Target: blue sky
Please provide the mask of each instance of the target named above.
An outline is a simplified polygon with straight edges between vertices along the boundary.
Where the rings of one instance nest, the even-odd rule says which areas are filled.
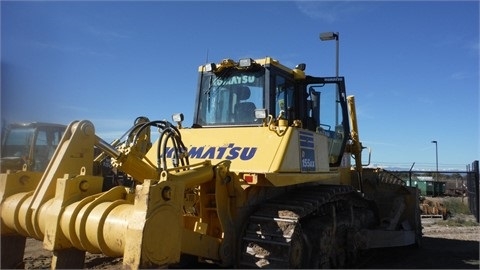
[[[435,144],[430,142],[437,139],[439,169],[465,169],[466,165],[479,158],[479,1],[334,1],[186,1],[103,1],[1,1],[1,117],[6,123],[36,121],[65,123],[85,119],[92,121],[99,136],[109,142],[122,135],[138,116],[147,116],[152,120],[171,119],[172,113],[183,112],[188,126],[192,123],[198,66],[206,62],[217,62],[225,58],[239,59],[244,57],[259,58],[270,56],[291,67],[303,62],[307,64],[307,74],[318,76],[335,76],[335,42],[319,40],[319,32],[332,31],[339,32],[340,56],[339,73],[346,78],[347,94],[355,96],[359,123],[359,135],[365,146],[372,148],[372,165],[409,168],[415,161],[415,169],[435,169]]]

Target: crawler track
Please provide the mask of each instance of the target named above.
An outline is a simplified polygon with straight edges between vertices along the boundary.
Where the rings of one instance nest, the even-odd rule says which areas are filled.
[[[298,189],[271,200],[263,204],[249,217],[242,240],[242,253],[240,259],[240,267],[257,268],[322,268],[345,267],[348,262],[353,262],[358,249],[353,240],[355,233],[359,228],[367,226],[373,221],[373,211],[370,210],[368,202],[360,198],[355,190],[350,186],[310,186]]]

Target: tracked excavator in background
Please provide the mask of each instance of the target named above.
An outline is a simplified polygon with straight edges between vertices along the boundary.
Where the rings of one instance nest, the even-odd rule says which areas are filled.
[[[136,121],[125,137],[109,144],[96,135],[94,125],[88,120],[74,121],[69,125],[43,175],[37,178],[20,171],[0,174],[1,268],[13,268],[22,262],[26,237],[42,240],[44,248],[52,252],[52,268],[83,268],[86,252],[103,254],[109,257],[123,257],[123,267],[130,269],[175,266],[192,258],[224,267],[252,268],[339,268],[354,267],[361,251],[371,248],[418,245],[422,237],[418,190],[398,182],[384,181],[378,171],[362,167],[362,145],[359,139],[354,97],[346,95],[344,77],[318,77],[306,75],[304,63],[290,69],[272,58],[225,60],[200,66],[192,127],[182,127],[183,113],[174,114],[171,122],[164,120],[152,121],[146,118]],[[133,180],[133,186],[115,186],[102,191],[102,177],[95,173],[94,162],[109,156],[112,166],[128,174]],[[102,153],[96,157],[93,148],[99,148]]]

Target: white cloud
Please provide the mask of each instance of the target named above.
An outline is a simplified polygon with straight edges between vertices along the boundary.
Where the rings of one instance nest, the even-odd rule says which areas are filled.
[[[297,8],[303,13],[309,17],[315,20],[320,20],[324,21],[328,23],[332,23],[337,22],[340,18],[345,17],[350,17],[354,13],[358,12],[363,9],[358,5],[360,4],[354,3],[357,1],[310,1],[296,1]]]
[[[331,23],[337,21],[338,17],[339,10],[338,8],[338,4],[327,2],[301,1],[297,1],[296,4],[298,8],[301,12],[305,14],[309,17],[313,19],[319,19]]]
[[[50,50],[59,52],[64,53],[71,54],[88,55],[98,57],[113,57],[112,53],[106,52],[102,52],[94,50],[84,47],[76,45],[72,46],[67,44],[63,44],[52,42],[48,42],[32,41],[31,44],[35,47],[44,50]]]
[[[466,78],[466,74],[463,72],[454,72],[454,73],[450,75],[450,78],[457,80],[460,80]]]
[[[129,35],[116,31],[105,29],[101,29],[98,27],[91,26],[87,26],[86,28],[86,32],[96,37],[100,37],[106,40],[119,39],[129,39],[130,37]]]

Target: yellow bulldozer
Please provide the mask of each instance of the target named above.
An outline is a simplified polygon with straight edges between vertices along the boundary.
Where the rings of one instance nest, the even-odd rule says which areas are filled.
[[[12,123],[8,125],[2,133],[2,139],[0,161],[0,167],[2,174],[9,170],[15,171],[24,170],[43,173],[59,142],[66,128],[65,125],[53,123],[33,122],[29,123]]]
[[[337,268],[354,267],[360,252],[370,248],[418,245],[422,237],[418,190],[399,183],[384,182],[376,170],[362,168],[362,145],[359,139],[354,97],[346,94],[344,77],[318,77],[306,75],[303,62],[292,69],[269,57],[259,59],[226,60],[200,65],[192,127],[183,127],[183,113],[174,114],[171,122],[165,120],[151,121],[146,118],[136,122],[125,137],[110,144],[98,137],[93,124],[89,120],[73,121],[68,127],[41,178],[22,171],[2,173],[0,181],[1,248],[1,268],[11,268],[21,263],[27,237],[43,241],[43,247],[52,252],[52,268],[83,268],[86,252],[121,258],[124,268],[131,269],[175,266],[187,258],[224,267],[251,268]],[[115,186],[105,191],[101,190],[103,177],[94,172],[94,163],[106,156],[110,157],[112,166],[128,174],[135,184],[131,186]],[[95,147],[103,153],[95,155]]]

